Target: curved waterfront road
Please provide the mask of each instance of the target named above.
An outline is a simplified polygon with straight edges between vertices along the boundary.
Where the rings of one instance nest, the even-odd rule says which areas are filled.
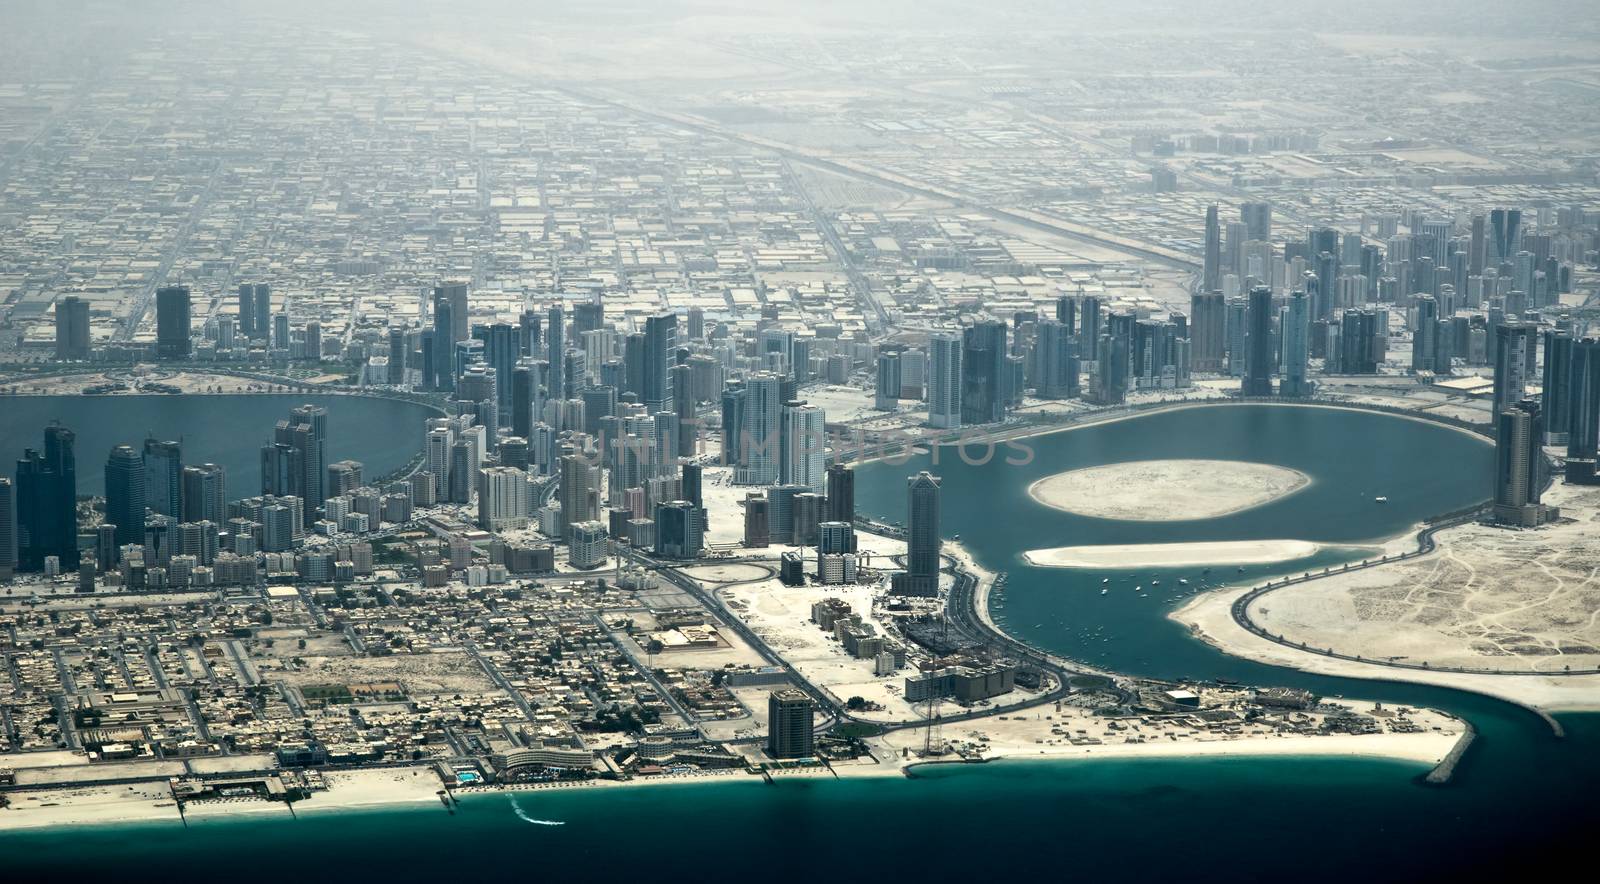
[[[1252,589],[1233,601],[1230,608],[1231,617],[1237,625],[1259,637],[1285,647],[1325,657],[1404,670],[1469,674],[1523,676],[1551,676],[1590,675],[1600,673],[1600,668],[1554,671],[1511,670],[1469,667],[1435,667],[1424,663],[1412,663],[1395,660],[1340,653],[1331,648],[1319,648],[1288,640],[1265,629],[1250,618],[1249,609],[1255,602],[1278,590],[1330,576],[1349,573],[1432,554],[1437,548],[1436,534],[1442,530],[1468,523],[1480,515],[1483,509],[1477,508],[1473,512],[1444,519],[1422,529],[1417,535],[1417,549],[1394,556],[1345,565],[1337,569],[1325,568],[1321,573],[1310,573],[1268,582]]]

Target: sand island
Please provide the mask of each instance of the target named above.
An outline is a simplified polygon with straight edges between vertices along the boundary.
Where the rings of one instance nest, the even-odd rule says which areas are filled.
[[[1063,472],[1035,481],[1028,490],[1033,499],[1046,506],[1083,516],[1130,521],[1185,521],[1225,516],[1251,509],[1301,491],[1312,483],[1309,475],[1281,466],[1241,461],[1193,459],[1173,459],[1124,462]]]

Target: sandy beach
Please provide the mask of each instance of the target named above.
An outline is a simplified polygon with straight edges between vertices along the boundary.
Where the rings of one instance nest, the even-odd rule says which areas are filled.
[[[1171,459],[1117,463],[1063,472],[1036,481],[1027,488],[1031,498],[1044,505],[1083,516],[1126,521],[1185,521],[1218,517],[1245,511],[1294,494],[1312,484],[1309,475],[1281,466],[1240,461],[1189,459]]]
[[[1309,541],[1281,539],[1271,540],[1081,546],[1059,547],[1026,551],[1022,556],[1029,564],[1042,567],[1092,569],[1123,568],[1167,568],[1227,565],[1270,564],[1303,558],[1317,553],[1323,546]]]
[[[0,811],[0,831],[81,824],[170,821],[174,826],[183,824],[164,779],[130,784],[10,792],[11,806]],[[329,788],[293,805],[295,814],[315,813],[383,806],[411,805],[439,807],[439,781],[428,766],[333,772],[325,775]],[[190,824],[208,819],[243,814],[275,814],[288,816],[290,811],[285,803],[258,799],[190,802],[184,810]]]

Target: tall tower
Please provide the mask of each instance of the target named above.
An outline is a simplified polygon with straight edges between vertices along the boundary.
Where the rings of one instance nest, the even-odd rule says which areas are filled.
[[[774,759],[806,758],[815,755],[814,740],[814,705],[812,699],[802,691],[792,688],[782,688],[769,694],[767,755]]]
[[[1555,445],[1567,443],[1572,423],[1572,361],[1574,342],[1570,333],[1562,329],[1548,329],[1543,332],[1544,356],[1541,404],[1546,435],[1544,442]]]
[[[1494,517],[1498,522],[1526,527],[1537,526],[1555,514],[1539,503],[1546,477],[1546,467],[1542,449],[1543,428],[1538,404],[1532,400],[1522,400],[1496,415],[1497,433]]]
[[[546,328],[547,356],[549,367],[547,378],[547,400],[565,400],[565,380],[566,355],[565,332],[566,323],[564,307],[558,303],[549,308]]]
[[[570,540],[571,529],[573,525],[596,520],[599,514],[598,497],[598,468],[581,454],[567,454],[559,458],[559,474],[558,497],[561,507],[562,538]]]
[[[1532,327],[1516,322],[1507,322],[1495,327],[1493,412],[1497,421],[1499,414],[1522,400],[1525,395],[1532,357],[1530,351],[1536,346]]]
[[[902,382],[900,354],[897,350],[879,350],[876,361],[876,378],[874,407],[879,410],[892,411],[897,410]]]
[[[15,501],[14,486],[11,479],[0,476],[0,581],[7,580],[13,576],[16,566],[16,540]]]
[[[961,427],[962,403],[961,394],[963,369],[962,365],[963,352],[961,338],[951,334],[935,334],[929,340],[929,365],[927,395],[929,423],[933,428],[952,429]]]
[[[210,521],[220,525],[227,521],[226,471],[221,465],[207,463],[183,468],[181,478],[182,489],[181,496],[182,522]]]
[[[45,557],[56,556],[63,570],[75,570],[79,564],[76,511],[75,437],[72,431],[58,425],[46,427],[43,453],[28,448],[17,465],[15,490],[17,515],[17,571],[42,571]]]
[[[1305,290],[1296,290],[1291,294],[1283,319],[1282,335],[1284,360],[1284,379],[1280,386],[1280,395],[1287,397],[1304,397],[1313,394],[1315,385],[1308,378],[1309,337],[1310,329],[1310,302]]]
[[[1003,322],[990,320],[980,322],[965,329],[963,334],[961,412],[962,424],[976,424],[998,422],[1004,419],[1006,403],[1008,370],[1007,329]]]
[[[467,285],[458,283],[437,285],[433,291],[433,336],[434,376],[436,388],[447,390],[453,389],[455,373],[453,363],[457,343],[470,339],[470,318]]]
[[[1221,291],[1195,292],[1191,299],[1191,310],[1192,370],[1202,372],[1219,372],[1223,370],[1226,349],[1225,322],[1226,305]]]
[[[156,291],[157,325],[156,355],[158,359],[188,359],[190,354],[192,327],[192,308],[190,290],[185,287],[163,287]]]
[[[105,470],[105,484],[106,498],[105,511],[106,521],[117,526],[116,537],[118,545],[141,544],[145,541],[145,521],[146,497],[144,460],[140,450],[122,444],[111,451]]]
[[[1272,225],[1272,208],[1270,203],[1262,202],[1247,202],[1240,205],[1241,222],[1245,224],[1247,240],[1266,242],[1270,240]]]
[[[1203,269],[1201,289],[1206,293],[1220,291],[1221,285],[1222,244],[1221,239],[1221,229],[1218,214],[1218,207],[1214,204],[1207,207],[1205,218],[1205,231]]]
[[[1566,481],[1570,484],[1596,484],[1600,479],[1596,472],[1597,458],[1600,454],[1600,340],[1586,337],[1574,343],[1571,362],[1569,431],[1567,440]]]
[[[645,322],[643,355],[644,363],[640,373],[641,391],[640,399],[649,413],[673,410],[673,393],[668,372],[670,350],[675,345],[677,333],[677,316],[669,312],[663,312],[647,318]]]
[[[780,473],[782,434],[782,377],[772,372],[756,372],[746,378],[743,426],[738,445],[741,455],[740,468],[736,474],[741,484],[770,485],[779,481]]]
[[[908,520],[906,569],[895,592],[906,595],[937,596],[940,565],[941,540],[940,533],[941,487],[939,479],[924,471],[908,480]]]
[[[820,408],[797,402],[784,406],[782,418],[782,448],[780,466],[780,481],[787,485],[805,486],[815,491],[821,491],[824,486],[824,468],[826,453],[825,412]]]
[[[176,518],[181,516],[181,473],[183,469],[180,441],[161,441],[148,437],[143,443],[143,457],[145,468],[145,487],[146,505],[156,513]]]
[[[836,462],[828,466],[826,473],[826,521],[839,522],[849,524],[854,522],[855,514],[854,490],[855,484],[855,476],[853,468],[843,463]]]
[[[55,332],[55,355],[58,360],[86,360],[90,358],[89,302],[74,295],[67,295],[56,302]]]
[[[1246,346],[1248,355],[1241,390],[1243,396],[1271,396],[1273,392],[1272,385],[1272,362],[1271,320],[1272,300],[1271,289],[1265,286],[1255,286],[1250,293],[1247,308]]]

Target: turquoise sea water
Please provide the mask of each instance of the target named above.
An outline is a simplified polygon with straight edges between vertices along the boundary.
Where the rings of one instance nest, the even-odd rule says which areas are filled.
[[[1059,652],[1145,675],[1228,678],[1443,708],[1471,720],[1481,733],[1450,786],[1424,787],[1421,765],[1374,759],[1279,758],[1105,760],[922,767],[916,779],[735,781],[632,789],[561,790],[469,796],[453,817],[440,807],[199,821],[0,834],[0,881],[95,875],[124,881],[203,876],[235,881],[330,880],[442,881],[475,876],[521,880],[946,880],[1313,881],[1525,880],[1583,852],[1600,815],[1600,715],[1562,715],[1569,736],[1557,741],[1538,717],[1509,704],[1451,690],[1315,676],[1229,658],[1192,639],[1164,614],[1181,601],[1175,578],[1141,600],[1129,587],[1099,596],[1100,575],[1025,567],[1019,552],[1037,546],[1273,537],[1349,542],[1393,534],[1419,518],[1482,499],[1489,449],[1469,436],[1425,424],[1351,412],[1242,406],[1169,413],[1032,440],[1038,459],[1027,468],[944,461],[945,523],[987,567],[1010,572],[1006,612],[1016,634]],[[1039,506],[1024,493],[1032,479],[1075,466],[1152,457],[1236,457],[1294,466],[1318,480],[1309,490],[1276,504],[1207,524],[1147,525],[1086,520]],[[864,511],[901,519],[905,476],[921,465],[863,467],[857,496]],[[1370,503],[1377,493],[1391,497],[1387,508]]]

